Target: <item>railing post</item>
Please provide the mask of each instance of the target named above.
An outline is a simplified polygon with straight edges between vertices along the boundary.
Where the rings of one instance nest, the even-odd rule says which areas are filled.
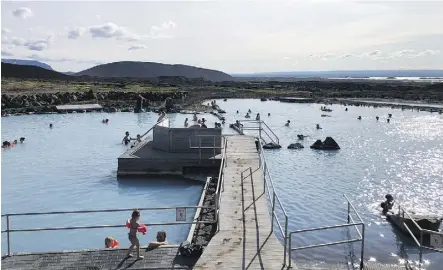
[[[274,221],[275,204],[275,195],[276,197],[275,191],[273,191],[273,195],[272,208],[271,226],[271,233],[273,233]]]
[[[420,270],[422,265],[423,249],[422,247],[423,243],[423,232],[424,231],[420,230],[420,239],[419,254],[419,268]]]
[[[201,163],[202,156],[201,149],[201,136],[198,136],[199,140],[199,163]]]
[[[287,247],[287,242],[288,238],[287,234],[288,230],[288,218],[289,217],[285,216],[285,227],[284,244],[284,265],[283,263],[284,267],[286,265]]]
[[[259,137],[261,140],[261,134],[262,126],[261,122],[263,121],[259,120]]]
[[[9,215],[6,215],[7,229],[7,242],[8,256],[11,256],[10,243],[10,231],[9,233],[10,228]]]
[[[289,251],[288,249],[289,255],[289,263],[288,268],[292,268],[292,236],[293,235],[289,234]]]
[[[350,221],[350,203],[348,200],[347,214],[347,222],[349,225]]]
[[[215,149],[216,146],[215,143],[216,139],[215,135],[213,138],[213,163],[215,163],[215,156],[216,150],[215,152],[216,147]]]
[[[361,251],[361,256],[360,269],[364,269],[364,250],[365,234],[365,226],[363,222],[362,224],[362,234]]]

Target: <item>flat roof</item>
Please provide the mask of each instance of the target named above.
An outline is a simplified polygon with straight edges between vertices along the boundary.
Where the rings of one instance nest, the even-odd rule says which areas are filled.
[[[69,105],[60,105],[56,106],[57,110],[91,110],[102,109],[102,106],[98,104],[81,104],[71,105],[67,104]]]

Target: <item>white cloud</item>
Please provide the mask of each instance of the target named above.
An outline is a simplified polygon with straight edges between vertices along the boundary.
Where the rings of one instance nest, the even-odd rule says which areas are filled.
[[[145,45],[141,44],[137,44],[135,45],[134,45],[128,48],[128,50],[136,50],[145,49],[148,47]]]
[[[85,34],[86,29],[83,27],[77,27],[79,28],[69,30],[68,33],[68,38],[71,39],[77,39],[79,37],[83,36],[84,32]]]
[[[390,54],[389,57],[390,58],[414,58],[426,56],[436,55],[440,53],[440,51],[438,50],[430,50],[430,49],[419,52],[418,52],[415,50],[410,49],[406,49],[404,50],[396,51]]]
[[[166,22],[165,22],[158,26],[154,25],[155,26],[151,26],[150,33],[150,37],[153,38],[171,38],[172,36],[170,33],[173,28],[174,30],[177,26],[176,23],[170,20]]]
[[[119,26],[114,23],[110,22],[107,23],[102,25],[91,26],[89,29],[90,34],[94,38],[113,38],[129,40],[130,41],[139,40],[140,38],[139,36],[129,31],[128,30],[127,28]]]
[[[2,28],[1,33],[3,35],[7,35],[5,34],[12,33],[10,32],[12,31],[7,28]]]
[[[17,17],[25,19],[33,16],[33,13],[31,9],[27,7],[20,7],[20,8],[13,10],[12,13],[15,17]]]
[[[1,56],[7,56],[5,57],[13,56],[13,54],[7,51],[1,50]]]

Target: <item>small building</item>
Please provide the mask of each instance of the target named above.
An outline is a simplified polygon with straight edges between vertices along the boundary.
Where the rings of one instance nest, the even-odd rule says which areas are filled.
[[[164,118],[153,127],[152,132],[152,140],[144,139],[132,148],[129,149],[118,158],[118,167],[117,176],[164,175],[179,175],[184,176],[193,172],[209,171],[213,170],[218,171],[220,166],[221,160],[222,128],[202,128],[198,127],[180,128],[171,128],[169,125],[169,118]]]
[[[100,111],[104,108],[101,105],[97,104],[68,104],[66,105],[60,105],[56,106],[56,108],[59,112],[63,112],[82,111]]]

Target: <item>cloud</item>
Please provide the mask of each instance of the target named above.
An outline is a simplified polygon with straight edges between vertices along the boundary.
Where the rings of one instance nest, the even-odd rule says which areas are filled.
[[[2,28],[1,33],[3,35],[7,35],[5,34],[12,33],[10,32],[12,31],[7,28]]]
[[[53,36],[49,36],[46,40],[40,40],[30,41],[26,41],[23,45],[28,48],[28,50],[38,51],[42,51],[48,49],[53,42]]]
[[[391,53],[388,57],[389,58],[399,59],[400,58],[415,58],[419,57],[430,56],[440,54],[440,51],[438,50],[433,50],[429,49],[419,52],[410,49],[406,49],[404,50],[396,51]]]
[[[33,16],[33,13],[31,9],[27,7],[21,7],[17,9],[12,11],[12,14],[16,17],[18,17],[24,19],[28,18]]]
[[[16,37],[9,38],[6,36],[2,36],[2,44],[8,44],[16,46],[23,46],[25,44],[25,40],[20,38],[16,38]]]
[[[79,28],[69,30],[68,33],[68,38],[71,39],[77,39],[79,37],[83,36],[84,32],[85,34],[86,29],[83,27],[77,27]]]
[[[13,54],[9,52],[2,50],[1,51],[1,56],[7,56],[5,57],[13,56]]]
[[[128,50],[136,50],[145,49],[148,47],[145,45],[141,44],[137,44],[135,45],[134,45],[128,48]]]
[[[339,56],[338,57],[338,58],[343,59],[349,58],[354,56],[356,55],[350,54],[343,54]]]
[[[102,25],[98,25],[89,27],[89,32],[93,38],[114,38],[127,40],[132,41],[139,40],[140,38],[139,36],[127,30],[127,28],[119,26],[114,23],[110,22],[107,23]]]
[[[150,31],[150,37],[153,38],[170,38],[173,36],[169,34],[171,30],[176,28],[177,27],[176,23],[170,20],[166,22],[165,22],[159,26],[153,25],[155,26],[151,26]]]

